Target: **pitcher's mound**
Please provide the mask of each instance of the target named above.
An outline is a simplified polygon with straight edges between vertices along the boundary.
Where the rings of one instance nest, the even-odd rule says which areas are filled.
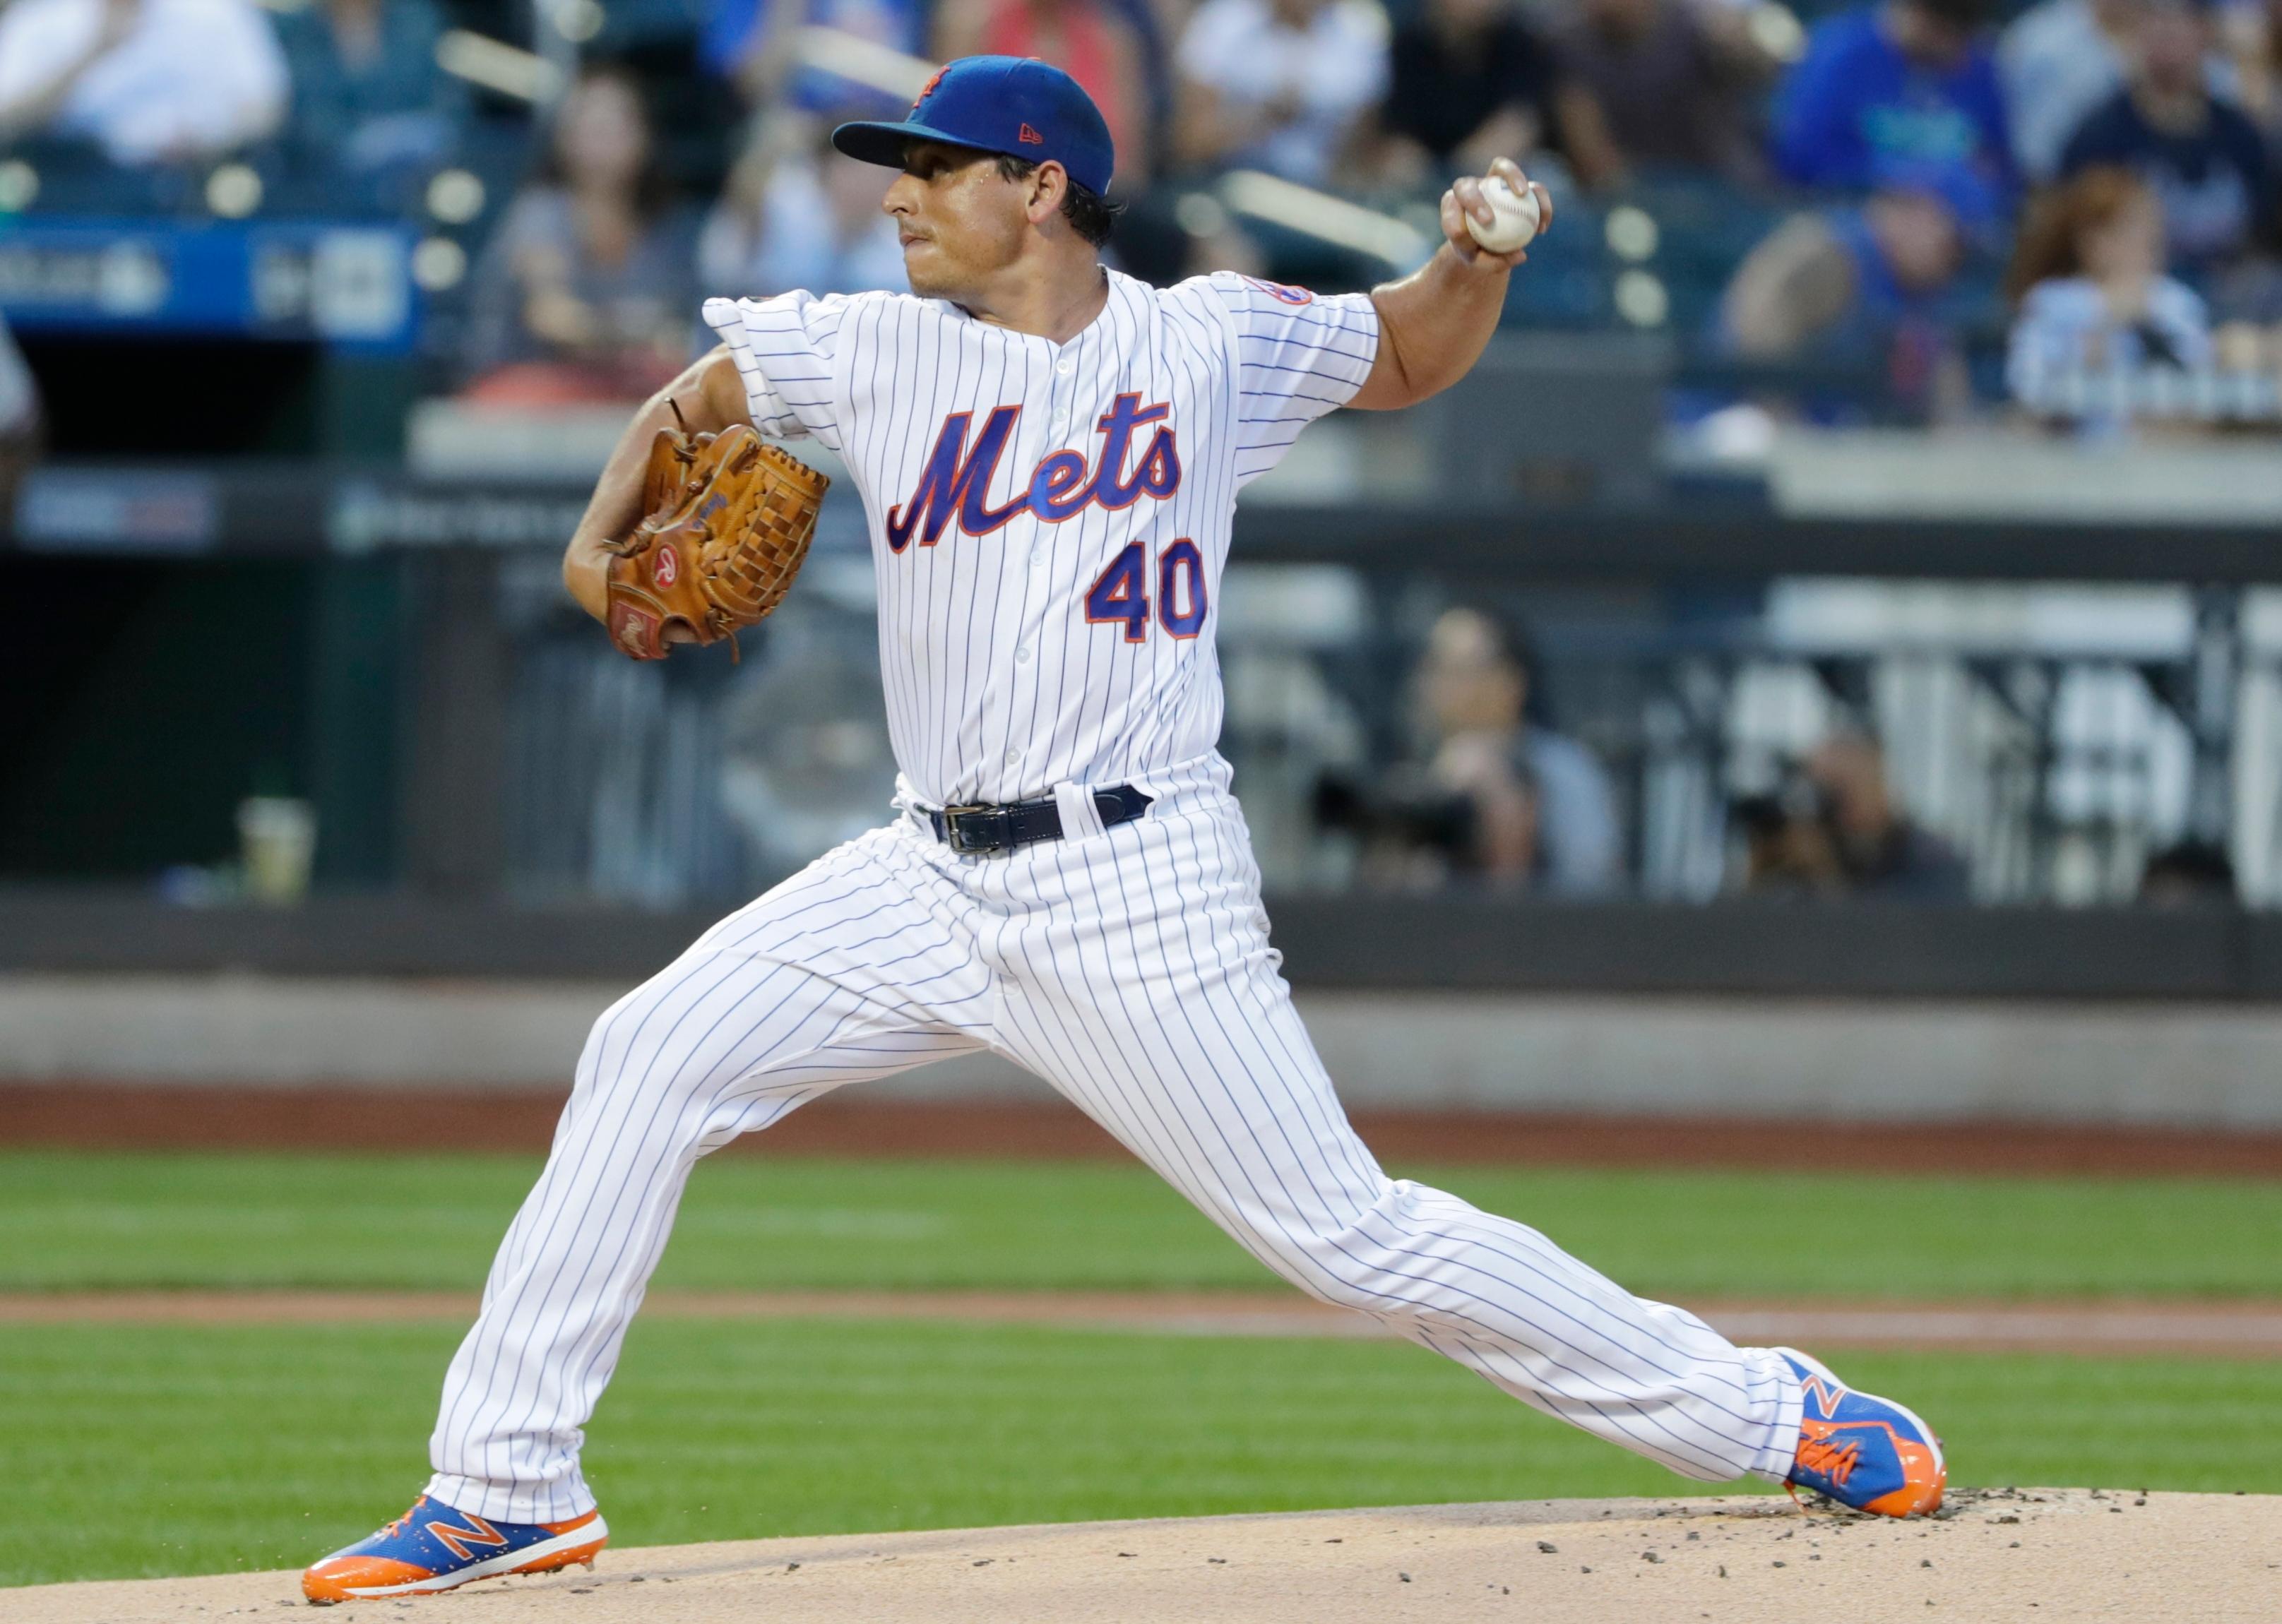
[[[2282,1616],[2282,1497],[2033,1489],[1955,1492],[1940,1519],[1905,1523],[1798,1511],[1788,1500],[1764,1496],[1657,1501],[1549,1501],[770,1540],[606,1551],[594,1571],[483,1583],[412,1602],[351,1604],[328,1624],[416,1612],[462,1624],[542,1619],[577,1624],[988,1624],[1228,1620],[1230,1624],[1342,1624],[1346,1620],[1510,1620],[1535,1624],[1597,1624],[1696,1620],[2272,1620]],[[7,1593],[6,1616],[20,1624],[102,1624],[264,1614],[299,1599],[297,1574],[270,1574],[26,1589]]]

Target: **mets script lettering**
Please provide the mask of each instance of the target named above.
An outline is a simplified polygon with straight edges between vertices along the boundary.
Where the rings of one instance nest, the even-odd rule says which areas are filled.
[[[1174,430],[1168,421],[1169,402],[1141,406],[1138,392],[1120,394],[1095,427],[1102,440],[1098,460],[1090,467],[1083,453],[1065,448],[1039,461],[1026,488],[1000,508],[988,507],[988,491],[1021,410],[1019,405],[997,406],[990,413],[969,450],[972,412],[949,414],[910,499],[889,511],[886,526],[889,545],[895,553],[904,551],[916,533],[922,546],[934,546],[954,518],[966,535],[984,536],[1025,513],[1058,524],[1094,504],[1112,511],[1128,507],[1145,495],[1164,500],[1177,491],[1182,475]],[[1129,476],[1127,468],[1137,430],[1159,424]]]

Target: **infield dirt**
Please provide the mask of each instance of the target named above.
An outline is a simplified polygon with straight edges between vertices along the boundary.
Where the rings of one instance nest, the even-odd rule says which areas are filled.
[[[444,1597],[353,1606],[335,1620],[432,1616],[441,1624],[543,1620],[580,1624],[982,1624],[985,1621],[1169,1620],[1265,1624],[1507,1619],[1548,1624],[1834,1618],[1868,1624],[1945,1616],[1981,1620],[2268,1621],[2282,1616],[2282,1497],[2030,1489],[1956,1492],[1938,1520],[1905,1523],[1804,1512],[1778,1498],[1534,1502],[772,1540],[606,1551],[594,1571],[478,1584]],[[117,1624],[268,1614],[299,1603],[296,1574],[272,1573],[49,1587],[0,1592],[0,1611],[17,1624]]]

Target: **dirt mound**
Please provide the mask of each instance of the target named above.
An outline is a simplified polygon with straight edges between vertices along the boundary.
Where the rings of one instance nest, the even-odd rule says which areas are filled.
[[[1957,1492],[1939,1520],[1906,1524],[1800,1511],[1783,1498],[1533,1502],[773,1540],[607,1551],[594,1571],[488,1583],[389,1607],[479,1624],[529,1619],[586,1624],[983,1624],[1177,1620],[1253,1624],[1510,1619],[1537,1624],[1833,1617],[1863,1624],[1950,1615],[1975,1620],[2268,1621],[2282,1615],[2282,1497],[2033,1489]],[[16,1589],[0,1609],[15,1624],[110,1624],[266,1613],[298,1600],[296,1574],[269,1574]]]

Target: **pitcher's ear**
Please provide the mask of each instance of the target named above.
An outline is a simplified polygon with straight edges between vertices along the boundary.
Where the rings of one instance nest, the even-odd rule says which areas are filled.
[[[1039,165],[1032,173],[1032,205],[1045,205],[1048,218],[1060,212],[1063,201],[1067,194],[1070,183],[1067,171],[1057,162],[1050,160]],[[1050,177],[1059,177],[1058,184]]]

